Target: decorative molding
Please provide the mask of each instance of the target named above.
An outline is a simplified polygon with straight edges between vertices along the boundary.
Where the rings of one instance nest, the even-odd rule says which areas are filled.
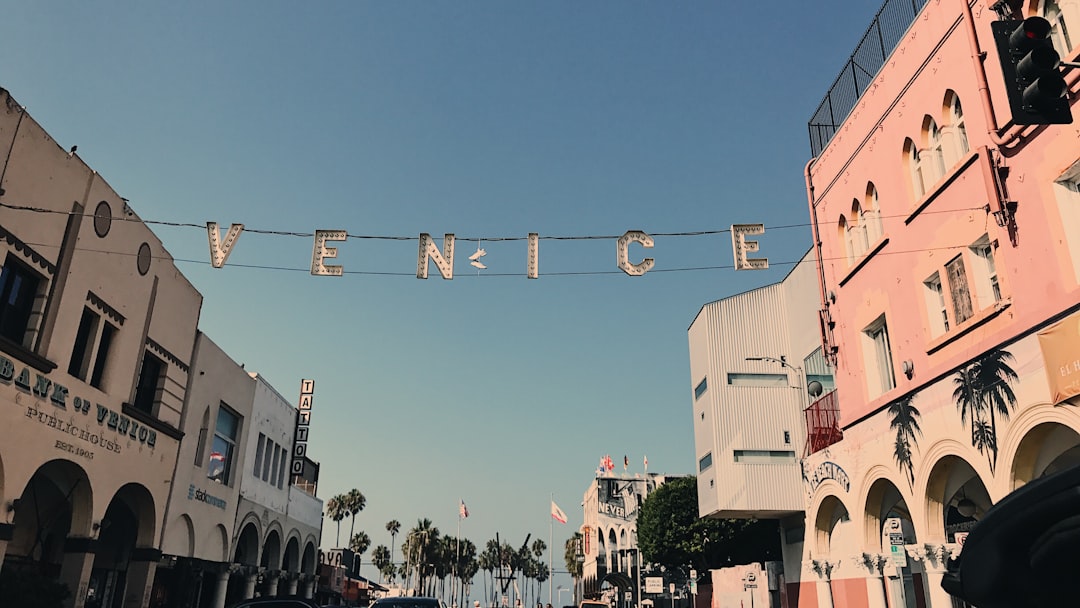
[[[168,361],[172,363],[185,373],[189,373],[189,366],[158,343],[147,336],[146,345],[156,352]]]
[[[0,225],[0,238],[6,241],[17,251],[47,272],[50,275],[54,275],[56,271],[56,266],[51,262],[28,245],[16,237],[10,232]]]
[[[121,326],[125,323],[125,317],[109,305],[101,298],[91,291],[87,291],[87,301],[97,308],[108,317]]]

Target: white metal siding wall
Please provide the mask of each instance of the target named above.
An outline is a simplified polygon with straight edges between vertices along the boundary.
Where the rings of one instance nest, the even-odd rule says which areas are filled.
[[[703,377],[708,377],[708,390],[694,405],[696,458],[712,451],[713,467],[699,475],[699,510],[703,515],[717,512],[802,511],[805,503],[799,461],[805,437],[804,402],[800,386],[805,378],[777,362],[744,360],[748,357],[787,357],[791,366],[803,366],[802,359],[818,347],[816,312],[819,298],[813,259],[809,253],[783,283],[767,286],[705,305],[689,331],[692,392]],[[788,464],[754,464],[733,462],[735,450],[761,450],[792,451],[795,458]],[[788,387],[730,386],[727,381],[728,372],[787,375]],[[791,443],[784,443],[784,432],[790,432]],[[715,487],[709,488],[708,480],[715,479]]]

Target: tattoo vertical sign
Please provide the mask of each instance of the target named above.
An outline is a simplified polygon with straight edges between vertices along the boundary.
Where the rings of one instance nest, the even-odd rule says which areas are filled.
[[[302,379],[301,386],[292,454],[291,471],[292,476],[302,476],[304,473],[307,443],[308,439],[314,388],[314,379]]]

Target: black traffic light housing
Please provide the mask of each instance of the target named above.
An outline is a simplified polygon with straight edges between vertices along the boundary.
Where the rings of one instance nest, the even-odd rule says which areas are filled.
[[[1049,38],[1051,24],[1043,17],[1030,17],[1023,20],[1006,20],[992,22],[991,27],[994,35],[1014,123],[1020,125],[1069,124],[1073,122],[1068,100],[1065,96],[1066,86],[1060,67],[1060,59]]]

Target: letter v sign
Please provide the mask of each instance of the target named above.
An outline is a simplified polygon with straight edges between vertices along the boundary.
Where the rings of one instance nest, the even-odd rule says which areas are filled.
[[[207,222],[207,228],[212,267],[221,269],[244,228],[244,224],[231,224],[224,243],[221,243],[219,229],[219,225],[215,222]]]

